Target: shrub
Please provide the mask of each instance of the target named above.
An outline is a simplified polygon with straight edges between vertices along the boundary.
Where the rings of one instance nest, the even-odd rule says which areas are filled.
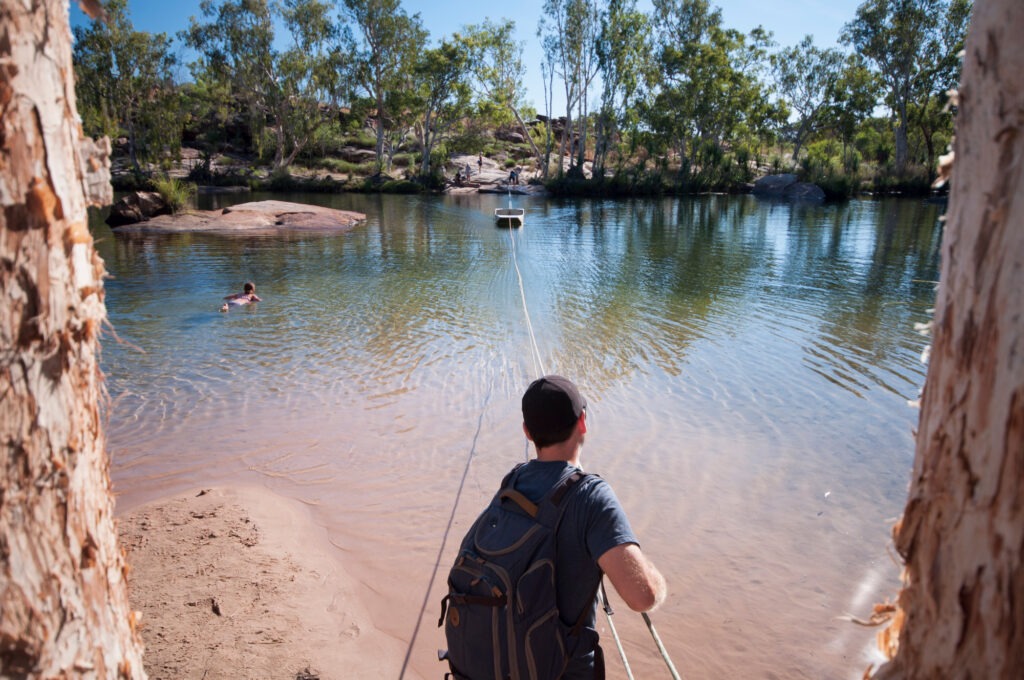
[[[174,215],[190,204],[196,193],[196,185],[174,178],[165,176],[156,178],[152,180],[154,188],[161,196]]]

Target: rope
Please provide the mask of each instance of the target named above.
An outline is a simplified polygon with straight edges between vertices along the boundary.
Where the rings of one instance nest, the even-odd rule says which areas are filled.
[[[445,547],[454,523],[456,512],[468,475],[472,460],[476,453],[477,444],[482,428],[483,420],[491,395],[491,389],[489,389],[479,416],[476,431],[474,435],[452,509],[435,562],[433,571],[425,593],[419,616],[408,646],[399,676],[399,680],[403,678],[411,658],[412,651],[428,604],[430,595],[439,570]]]
[[[540,369],[538,375],[542,376],[547,374],[543,364],[531,322],[525,295],[523,279],[518,264],[515,243],[515,238],[510,228],[509,235],[511,246],[511,253],[514,266],[517,275],[524,315],[529,333],[535,367]],[[599,603],[605,612],[607,621],[626,672],[627,680],[634,680],[628,660],[622,642],[612,619],[613,611],[607,600],[602,579],[597,595]],[[526,445],[526,460],[529,461],[529,441]]]
[[[528,309],[526,298],[523,278],[518,264],[516,247],[514,234],[510,227],[509,233],[512,255],[512,260],[517,276],[523,311],[531,343],[532,357],[538,377],[547,375],[547,371],[545,370],[536,339]]]
[[[607,599],[602,575],[602,580],[597,594],[599,603],[604,610],[606,615],[607,621],[620,656],[623,662],[627,680],[635,680],[627,659],[623,644],[613,622],[612,617],[614,613]]]
[[[674,680],[681,680],[680,676],[673,663],[655,628],[651,619],[647,612],[643,612],[642,616],[663,658],[666,663],[671,674]]]
[[[524,315],[529,333],[535,368],[539,369],[539,375],[546,375],[530,317],[526,300],[523,278],[518,265],[515,238],[511,228],[509,234],[511,246],[512,261],[517,275]],[[598,600],[605,612],[608,624],[611,631],[624,666],[628,680],[634,679],[624,648],[612,618],[614,612],[607,600],[602,579],[598,594]],[[674,680],[681,680],[677,671],[648,614],[643,611],[642,616]],[[525,458],[529,462],[529,442],[527,442]],[[511,195],[509,191],[509,207],[511,207]]]
[[[491,394],[489,390],[479,417],[477,427],[452,509],[435,562],[434,569],[426,591],[420,613],[402,665],[399,680],[404,677],[428,602],[431,591],[438,572],[450,532],[453,525],[457,507],[463,491],[482,426],[483,419]],[[523,310],[529,334],[534,365],[539,375],[547,375],[533,329],[526,300],[523,278],[518,265],[514,235],[510,228],[509,233],[513,263],[517,276]],[[626,672],[627,680],[635,680],[620,637],[612,619],[613,611],[605,593],[602,579],[597,595],[599,603],[606,613],[607,621]],[[681,680],[647,613],[643,613],[643,617],[674,679]],[[527,440],[525,455],[529,461],[529,443]]]

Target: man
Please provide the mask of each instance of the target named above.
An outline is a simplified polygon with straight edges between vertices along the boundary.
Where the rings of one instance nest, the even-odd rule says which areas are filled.
[[[642,552],[621,506],[608,483],[598,477],[589,477],[569,495],[558,535],[556,569],[558,609],[563,622],[571,625],[585,613],[584,625],[595,629],[596,617],[595,590],[604,572],[626,605],[638,612],[651,611],[666,597],[665,579]],[[561,376],[549,375],[532,382],[522,398],[523,430],[536,447],[536,458],[520,468],[515,489],[535,503],[566,473],[569,466],[581,469],[580,456],[587,429],[585,400],[571,381]],[[562,680],[604,678],[603,655],[599,649],[571,660]]]

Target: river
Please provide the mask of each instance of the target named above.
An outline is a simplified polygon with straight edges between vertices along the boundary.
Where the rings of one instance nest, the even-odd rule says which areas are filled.
[[[116,236],[94,216],[92,228],[109,272],[106,301],[112,329],[105,334],[101,358],[110,397],[107,431],[120,512],[171,493],[218,484],[258,484],[308,504],[367,591],[378,626],[411,646],[405,678],[439,677],[437,615],[446,570],[462,534],[507,470],[527,455],[518,406],[522,389],[542,371],[573,377],[589,401],[585,467],[611,482],[647,552],[669,580],[670,598],[652,617],[683,678],[859,678],[871,659],[874,631],[842,620],[847,613],[867,619],[873,603],[895,596],[899,586],[889,532],[905,501],[918,412],[910,405],[925,381],[921,355],[927,341],[914,328],[930,318],[939,258],[940,208],[910,199],[858,200],[827,206],[793,205],[732,196],[620,201],[511,198],[527,212],[523,229],[496,229],[491,213],[511,200],[501,196],[243,195],[203,197],[203,208],[263,198],[309,202],[367,213],[367,221],[346,234]],[[641,620],[620,605],[616,620],[637,679],[669,677]],[[262,303],[221,313],[220,299],[246,282],[255,281]],[[611,677],[626,677],[605,632]]]

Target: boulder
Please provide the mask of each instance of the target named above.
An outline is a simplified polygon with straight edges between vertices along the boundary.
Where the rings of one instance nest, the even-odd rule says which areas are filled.
[[[111,206],[110,213],[105,222],[112,227],[134,224],[148,220],[154,216],[171,214],[171,210],[159,193],[151,192],[136,191],[126,195]]]
[[[814,183],[798,182],[796,174],[766,175],[758,179],[753,184],[752,193],[757,196],[787,200],[802,201],[823,202],[826,197],[824,191]]]
[[[284,231],[309,231],[326,233],[347,231],[366,219],[366,214],[311,205],[272,200],[239,204],[215,211],[190,211],[176,215],[160,216],[148,221],[115,229],[117,234],[202,232],[225,234],[272,234]]]
[[[526,141],[523,135],[518,132],[506,130],[502,131],[500,130],[495,133],[495,138],[512,143],[522,144]]]
[[[797,176],[794,174],[780,174],[776,175],[767,175],[758,179],[754,182],[753,193],[757,195],[774,196],[781,197],[787,188],[797,183]]]
[[[338,154],[343,160],[350,163],[359,164],[366,162],[371,162],[376,160],[376,152],[373,150],[359,148],[351,146],[341,148]]]
[[[824,190],[815,184],[803,182],[798,182],[786,188],[783,195],[790,200],[820,202],[824,202],[826,197]]]

